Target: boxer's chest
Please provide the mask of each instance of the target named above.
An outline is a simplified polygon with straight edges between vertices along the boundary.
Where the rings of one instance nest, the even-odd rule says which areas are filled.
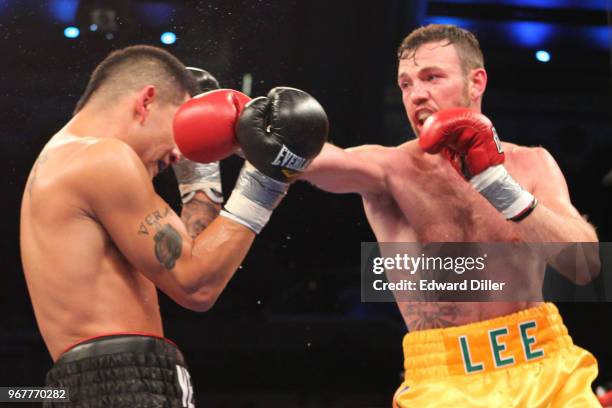
[[[507,222],[494,208],[449,166],[439,156],[417,155],[408,155],[395,163],[395,169],[389,181],[390,191],[397,208],[417,241],[424,242],[476,241],[489,241],[512,240],[506,227]]]

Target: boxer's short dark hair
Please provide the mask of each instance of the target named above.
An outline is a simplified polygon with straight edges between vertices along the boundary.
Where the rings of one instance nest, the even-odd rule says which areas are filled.
[[[447,41],[449,45],[454,45],[457,51],[460,60],[463,73],[467,75],[472,69],[479,68],[484,68],[484,58],[478,41],[474,34],[464,29],[453,25],[439,24],[431,24],[412,31],[402,42],[398,49],[397,55],[399,60],[412,57],[416,51],[421,45],[432,42]]]
[[[85,91],[78,102],[74,110],[75,114],[79,111],[93,98],[99,97],[110,102],[125,94],[138,90],[147,85],[154,85],[157,90],[156,96],[161,102],[180,104],[186,94],[193,95],[197,90],[197,83],[193,77],[179,60],[168,52],[160,48],[146,45],[137,45],[128,47],[112,52],[96,67],[91,76]]]

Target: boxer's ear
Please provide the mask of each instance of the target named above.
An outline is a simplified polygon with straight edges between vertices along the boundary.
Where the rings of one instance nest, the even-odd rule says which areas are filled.
[[[487,80],[487,74],[485,68],[477,68],[472,70],[468,75],[468,89],[470,100],[473,102],[480,100],[486,88]]]
[[[139,123],[143,124],[148,115],[150,111],[150,106],[156,98],[156,90],[155,86],[151,85],[147,85],[140,90],[137,95],[134,108],[134,113]]]

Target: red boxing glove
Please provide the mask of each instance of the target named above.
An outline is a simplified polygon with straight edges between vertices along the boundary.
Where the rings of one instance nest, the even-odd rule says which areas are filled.
[[[248,96],[238,91],[227,89],[220,89],[201,94],[181,105],[175,115],[173,125],[174,138],[179,149],[185,157],[195,162],[208,163],[223,159],[233,153],[238,147],[234,127],[245,104],[251,100]]]
[[[425,152],[433,154],[440,153],[449,160],[455,169],[470,182],[475,189],[485,198],[508,220],[520,221],[532,212],[537,205],[537,201],[531,193],[525,190],[512,178],[503,165],[505,158],[501,143],[491,122],[486,116],[465,108],[454,108],[440,111],[427,118],[419,135],[419,145]]]
[[[481,173],[488,168],[496,165],[503,164],[505,158],[502,146],[491,122],[486,116],[465,108],[454,108],[437,112],[429,117],[425,122],[419,136],[419,146],[426,152],[434,154],[441,152],[448,158],[459,173],[469,179],[474,176]]]

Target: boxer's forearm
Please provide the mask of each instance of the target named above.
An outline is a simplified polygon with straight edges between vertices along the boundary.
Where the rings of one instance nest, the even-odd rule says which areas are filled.
[[[363,155],[376,148],[375,146],[361,146],[350,149],[343,149],[326,142],[321,152],[312,163],[300,177],[301,180],[307,181],[323,190],[334,193],[373,193],[383,191],[385,175],[383,169],[371,160],[364,160]]]
[[[307,181],[323,190],[336,193],[345,193],[347,182],[342,180],[343,167],[346,167],[346,160],[342,160],[345,154],[344,150],[326,142],[321,152],[308,167],[299,177],[300,180]]]
[[[217,217],[193,242],[190,254],[182,261],[181,270],[177,278],[192,306],[187,306],[194,310],[205,311],[211,308],[244,259],[254,241],[255,235],[252,231],[242,225],[223,217]]]
[[[205,193],[198,191],[194,197],[190,201],[183,205],[181,213],[181,219],[185,225],[187,231],[191,238],[195,238],[218,216],[221,209],[221,205],[212,202]]]
[[[525,241],[542,243],[549,247],[541,249],[547,252],[550,251],[554,253],[547,256],[550,265],[572,282],[579,284],[586,284],[596,277],[600,270],[598,239],[594,227],[583,219],[569,216],[561,216],[543,205],[538,205],[531,215],[517,224],[518,231]],[[550,245],[546,243],[566,243],[571,245]]]
[[[560,215],[551,210],[541,203],[539,203],[532,213],[524,219],[516,224],[519,232],[525,241],[532,242],[598,242],[597,235],[593,226],[583,219],[569,216]]]

